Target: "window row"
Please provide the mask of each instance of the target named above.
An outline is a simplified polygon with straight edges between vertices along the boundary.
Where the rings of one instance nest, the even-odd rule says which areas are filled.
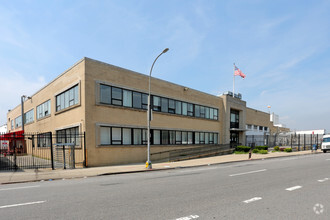
[[[24,124],[26,124],[34,122],[34,109],[31,109],[31,110],[25,113],[24,114]],[[21,127],[22,125],[22,119],[21,115],[15,118],[15,128]],[[11,122],[11,129],[14,129],[13,119]]]
[[[56,96],[56,111],[59,111],[67,108],[71,106],[75,105],[79,103],[79,96],[78,85],[77,85],[73,87],[60,94]]]
[[[70,144],[74,144],[75,146],[79,146],[80,144],[80,140],[79,127],[74,127],[66,129],[56,131],[56,143],[59,144],[63,144],[67,145]],[[43,148],[44,147],[51,147],[51,143],[52,143],[51,139],[52,137],[51,132],[46,132],[48,133],[37,134],[37,147]]]
[[[31,110],[25,113],[24,114],[24,124],[26,124],[34,122],[34,109],[31,109]]]
[[[78,84],[73,87],[67,90],[56,96],[56,111],[59,111],[77,104],[79,103],[79,95]],[[51,113],[51,100],[49,100],[41,104],[36,107],[36,117],[38,120],[50,115]],[[34,111],[33,109],[28,112],[24,113],[24,124],[34,122]],[[22,120],[21,116],[18,116],[15,120],[15,128],[21,127],[22,125]],[[11,124],[11,129],[14,129],[14,123],[12,119]]]
[[[252,125],[248,124],[247,126],[246,124],[246,128],[249,130],[253,130],[262,132],[263,131],[267,132],[268,131],[268,127],[264,126]]]
[[[230,114],[230,128],[239,128],[239,111],[231,109]]]
[[[56,140],[57,144],[65,144],[70,143],[76,145],[74,146],[79,146],[80,144],[80,139],[79,130],[79,126],[75,127],[59,130],[56,131]]]
[[[37,137],[37,147],[51,147],[51,141],[52,135],[51,137],[51,132],[47,132],[47,133],[38,134]]]
[[[155,111],[174,114],[203,118],[209,119],[218,120],[218,109],[208,107],[190,103],[180,101],[161,97],[157,96],[152,96],[152,106],[151,108]]]
[[[174,114],[187,116],[218,120],[218,109],[185,102],[167,98],[151,95],[151,107],[153,111],[155,111]],[[132,91],[111,86],[100,84],[100,103],[104,104],[115,105],[134,108],[141,109],[147,109],[148,105],[148,94]]]
[[[111,87],[106,85],[101,84],[100,87],[100,102],[104,104],[107,104],[116,105],[134,108],[143,109],[147,109],[148,103],[148,94],[141,93],[123,89],[115,87]]]
[[[38,106],[37,107],[37,119],[40,119],[45,117],[51,114],[51,101],[49,100],[45,102]]]
[[[183,131],[163,130],[159,130],[155,129],[151,130],[151,134],[150,143],[153,145],[166,145],[205,144],[218,144],[218,133],[210,132],[199,132]],[[147,129],[132,128],[110,127],[105,127],[101,126],[100,129],[100,145],[147,145]]]
[[[22,125],[22,117],[21,116],[17,116],[19,117],[15,118],[15,128],[21,127]]]

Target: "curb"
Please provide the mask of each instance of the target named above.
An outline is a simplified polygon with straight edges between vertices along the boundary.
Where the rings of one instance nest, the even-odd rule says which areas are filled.
[[[99,176],[114,175],[123,174],[138,173],[156,171],[163,171],[177,169],[181,169],[197,167],[201,167],[215,165],[224,164],[235,163],[251,161],[267,160],[280,158],[285,157],[285,158],[290,157],[297,157],[315,154],[320,154],[323,152],[314,152],[316,153],[311,153],[300,155],[294,155],[282,156],[278,156],[266,158],[260,158],[254,159],[248,160],[250,159],[233,161],[221,162],[217,162],[208,164],[192,165],[173,167],[157,168],[149,170],[143,170],[133,171],[115,172],[105,173],[96,175],[94,176]]]
[[[104,173],[87,176],[82,176],[67,178],[60,178],[42,179],[30,180],[26,180],[11,182],[6,182],[0,183],[0,185],[4,185],[21,183],[36,182],[50,181],[68,179],[78,179],[88,177],[88,178],[92,177],[105,176],[113,175],[126,174],[138,173],[147,172],[164,171],[178,169],[183,169],[197,167],[195,168],[222,164],[238,163],[242,162],[266,160],[281,158],[286,157],[284,158],[291,157],[296,157],[310,155],[316,154],[320,154],[323,152],[311,152],[309,153],[300,155],[276,156],[267,158],[263,158],[251,159],[252,160],[247,159],[234,161],[219,162],[209,163],[210,164],[191,165],[172,167],[156,168],[148,170],[149,169],[141,170],[135,170],[119,172],[106,172]]]

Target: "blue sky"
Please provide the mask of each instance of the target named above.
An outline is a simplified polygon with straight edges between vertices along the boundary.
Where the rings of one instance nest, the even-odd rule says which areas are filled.
[[[248,76],[244,80],[236,76],[235,91],[241,93],[248,106],[268,113],[267,105],[271,105],[271,110],[280,116],[280,122],[292,129],[300,130],[307,129],[326,129],[330,132],[330,68],[330,0],[308,0],[277,1],[259,0],[205,0],[201,1],[187,0],[176,0],[156,1],[146,0],[104,1],[64,0],[50,1],[0,0],[0,77],[1,83],[0,124],[6,123],[6,112],[19,104],[21,95],[31,95],[83,57],[88,57],[142,73],[148,74],[153,60],[166,46],[171,50],[162,56],[157,62],[153,72],[154,77],[216,95],[233,89],[233,62]]]

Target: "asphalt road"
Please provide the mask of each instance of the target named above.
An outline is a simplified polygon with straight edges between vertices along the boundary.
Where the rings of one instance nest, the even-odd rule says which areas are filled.
[[[0,185],[0,219],[144,219],[184,220],[195,219],[330,219],[330,153],[304,156],[232,163],[200,167],[130,174],[113,175],[89,178],[50,181],[21,184]]]

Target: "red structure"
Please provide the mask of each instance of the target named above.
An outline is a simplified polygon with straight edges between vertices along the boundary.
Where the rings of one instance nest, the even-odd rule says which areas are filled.
[[[0,140],[3,141],[8,141],[8,148],[6,149],[1,149],[1,153],[3,154],[7,154],[11,155],[15,153],[13,152],[20,153],[26,153],[26,150],[24,142],[24,132],[22,129],[21,131],[13,132],[0,135]]]

